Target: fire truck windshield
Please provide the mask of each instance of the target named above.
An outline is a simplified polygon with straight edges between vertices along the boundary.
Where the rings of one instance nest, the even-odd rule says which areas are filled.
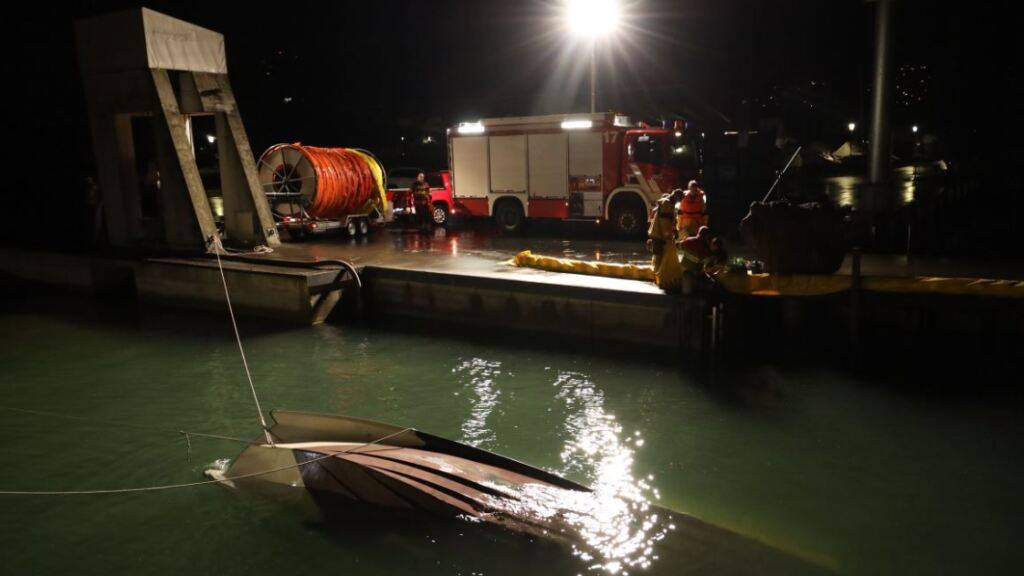
[[[665,138],[659,136],[647,134],[643,134],[637,137],[635,141],[631,143],[629,154],[631,161],[642,164],[663,165],[665,162]]]

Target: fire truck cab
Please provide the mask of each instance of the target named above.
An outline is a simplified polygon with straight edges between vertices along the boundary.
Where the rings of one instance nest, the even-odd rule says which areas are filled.
[[[448,130],[454,201],[467,215],[490,216],[507,232],[518,231],[526,218],[541,218],[608,222],[617,235],[625,237],[637,236],[645,230],[651,210],[659,197],[679,186],[683,175],[670,161],[672,153],[683,145],[681,125],[670,129],[634,125],[627,117],[612,113],[598,113],[486,119],[471,123],[463,123]]]

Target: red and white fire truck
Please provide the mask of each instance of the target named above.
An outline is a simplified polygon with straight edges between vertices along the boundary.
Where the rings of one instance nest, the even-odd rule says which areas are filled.
[[[656,128],[633,124],[628,117],[612,113],[598,113],[486,119],[453,127],[448,132],[454,201],[467,215],[492,216],[503,229],[510,232],[518,230],[526,218],[541,218],[608,222],[619,236],[635,236],[645,230],[651,209],[659,197],[679,186],[682,178],[691,178],[671,162],[672,156],[686,147],[680,122],[672,128]]]

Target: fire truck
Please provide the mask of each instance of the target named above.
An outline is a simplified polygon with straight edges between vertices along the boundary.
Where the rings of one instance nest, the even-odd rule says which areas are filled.
[[[679,186],[683,179],[695,176],[672,161],[673,155],[680,155],[687,148],[681,121],[669,128],[655,128],[632,123],[628,117],[613,113],[554,115],[487,119],[459,125],[448,130],[450,163],[455,204],[467,215],[490,216],[507,232],[517,232],[528,217],[608,223],[617,235],[630,238],[642,233],[657,199]]]

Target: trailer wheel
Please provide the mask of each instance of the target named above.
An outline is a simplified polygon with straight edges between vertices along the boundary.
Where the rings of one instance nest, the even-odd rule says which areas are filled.
[[[634,197],[628,197],[616,201],[610,209],[610,220],[615,234],[620,237],[631,239],[639,236],[643,230],[646,223],[644,206],[640,200]]]
[[[358,232],[358,227],[357,223],[355,219],[350,219],[347,224],[346,230],[350,237],[356,237]]]
[[[494,209],[494,219],[501,229],[506,233],[512,234],[520,231],[524,221],[524,215],[521,205],[516,201],[506,199],[498,203]]]
[[[434,225],[443,227],[447,225],[448,217],[448,211],[445,205],[439,202],[433,205],[432,214]]]
[[[369,224],[366,218],[360,218],[359,221],[359,232],[362,236],[368,234],[369,230]]]

